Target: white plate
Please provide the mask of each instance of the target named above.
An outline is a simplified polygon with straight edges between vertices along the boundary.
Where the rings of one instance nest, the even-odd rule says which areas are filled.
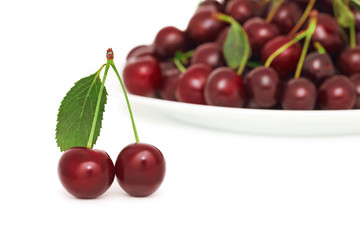
[[[282,135],[328,135],[351,134],[360,134],[360,110],[322,111],[302,111],[268,110],[243,109],[196,105],[137,96],[129,94],[129,96],[132,107],[138,111],[145,111],[154,114],[160,114],[186,123],[209,128],[244,133],[259,134]],[[108,89],[111,95],[123,99],[122,92],[119,84],[112,83]]]

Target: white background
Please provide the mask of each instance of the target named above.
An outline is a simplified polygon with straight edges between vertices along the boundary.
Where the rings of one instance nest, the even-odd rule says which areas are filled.
[[[0,1],[0,21],[1,117],[0,131],[1,147],[0,184],[0,239],[232,239],[348,239],[360,239],[360,171],[359,152],[360,136],[348,136],[309,138],[294,138],[245,135],[198,128],[173,121],[162,116],[144,114],[134,109],[141,140],[154,145],[161,149],[167,160],[167,176],[162,186],[156,194],[148,198],[139,199],[128,197],[115,182],[109,191],[99,199],[86,201],[73,198],[62,188],[57,176],[57,164],[61,154],[54,141],[57,109],[62,98],[75,81],[96,71],[105,61],[106,48],[112,47],[115,53],[115,62],[119,65],[123,62],[128,51],[136,45],[152,42],[157,31],[164,26],[171,25],[184,29],[198,2],[194,0],[174,1],[119,1],[48,1],[33,0],[29,1]],[[96,148],[106,150],[114,161],[122,148],[134,141],[131,126],[123,101],[110,96],[106,108],[102,132]],[[116,81],[114,74],[110,74],[107,81]]]

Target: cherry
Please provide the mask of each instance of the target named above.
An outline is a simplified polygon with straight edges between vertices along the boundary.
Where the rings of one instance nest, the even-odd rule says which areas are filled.
[[[195,14],[191,19],[188,25],[186,32],[189,39],[198,44],[212,41],[216,39],[218,35],[226,25],[225,23],[215,18],[218,12],[212,9],[208,8],[203,8],[203,10],[198,10]]]
[[[217,43],[221,46],[223,46],[227,38],[230,28],[229,26],[228,26],[224,28],[220,33],[216,40],[216,44]]]
[[[261,67],[257,67],[248,73],[245,80],[246,83],[250,101],[252,101],[258,106],[262,108],[270,108],[274,107],[277,103],[279,98],[280,88],[280,81],[279,77],[277,73],[273,68]]]
[[[357,74],[353,75],[350,79],[353,83],[355,85],[355,89],[357,94],[357,100],[355,106],[356,109],[360,109],[360,74]]]
[[[242,24],[249,19],[256,16],[256,13],[259,7],[260,2],[256,0],[231,0],[227,5],[225,11],[226,14],[231,16],[237,21]]]
[[[169,70],[170,72],[174,69],[177,69],[176,66],[173,61],[163,61],[165,62],[160,62],[160,67],[163,78],[165,74],[166,76],[166,74]]]
[[[192,64],[201,63],[202,63],[212,68],[218,68],[218,67],[226,65],[223,55],[221,46],[219,44],[215,43],[204,43],[196,48],[192,57],[191,62]]]
[[[345,44],[341,34],[341,30],[336,19],[327,14],[321,13],[320,13],[318,17],[318,23],[315,31],[312,38],[312,44],[316,42],[319,42],[326,50],[330,55],[332,55],[336,54],[342,50]]]
[[[207,105],[230,107],[237,107],[241,108],[244,107],[246,100],[246,93],[244,84],[242,78],[238,75],[231,69],[226,67],[222,67],[215,70],[209,75],[205,88],[205,97]]]
[[[160,84],[161,78],[161,71],[160,66],[157,60],[149,55],[145,57],[138,58],[133,61],[127,63],[124,70],[123,74],[124,80],[125,85],[128,91],[133,94],[143,96],[154,96],[155,93]]]
[[[212,70],[211,68],[203,64],[194,64],[189,67],[186,72],[182,74],[176,87],[175,94],[178,101],[189,103],[206,105],[205,101],[204,90],[207,79]]]
[[[215,10],[221,12],[223,9],[223,7],[218,1],[214,0],[206,0],[204,1],[199,4],[199,8],[208,7],[213,7],[214,9]]]
[[[160,150],[151,145],[139,143],[135,143],[127,146],[120,152],[115,165],[115,171],[118,182],[125,192],[134,197],[145,197],[154,193],[160,186],[164,178],[166,169],[164,157]]]
[[[314,52],[307,55],[303,67],[302,75],[309,79],[318,86],[320,86],[323,82],[325,80],[335,75],[335,68],[333,63],[331,59],[328,54],[321,54],[317,52]]]
[[[338,66],[340,70],[340,72],[348,76],[350,76],[360,72],[360,48],[358,47],[356,48],[348,48],[341,52],[341,53],[338,59]]]
[[[180,75],[180,71],[178,69],[174,68],[175,69],[170,69],[166,71],[163,75],[162,83],[161,84],[159,90],[160,97],[163,99],[172,101],[176,101],[175,92],[176,87],[179,80]]]
[[[292,2],[284,2],[279,8],[277,12],[272,20],[272,23],[276,24],[280,29],[283,34],[288,34],[295,26],[301,17],[302,16],[302,12],[298,5]]]
[[[251,47],[253,51],[253,55],[258,56],[261,54],[261,51],[264,45],[270,40],[278,36],[280,31],[276,25],[267,23],[264,19],[257,17],[256,18],[252,18],[245,22],[244,27],[244,29],[248,35],[248,37]]]
[[[186,47],[186,37],[183,31],[181,31],[178,29],[174,27],[165,27],[158,32],[154,41],[154,46],[156,55],[161,59],[172,58],[176,51],[184,51]]]
[[[82,147],[74,147],[65,152],[60,159],[58,167],[58,175],[63,186],[69,193],[78,198],[85,199],[90,199],[98,197],[106,192],[111,185],[114,179],[115,172],[113,163],[109,156],[106,152],[98,150],[94,150]]]
[[[155,57],[155,51],[154,46],[150,45],[140,45],[142,46],[138,46],[131,50],[127,56],[126,60],[129,62],[134,60],[137,58],[147,56],[151,56]]]
[[[305,78],[300,78],[298,79],[293,79],[286,83],[283,95],[282,104],[283,109],[288,110],[314,110],[316,103],[317,91],[315,85],[309,80]]]
[[[325,81],[321,86],[318,93],[319,99],[319,105],[322,110],[341,110],[350,109],[354,108],[356,100],[356,93],[354,84],[345,76],[337,75]]]
[[[300,58],[301,52],[301,46],[299,43],[295,43],[295,44],[285,50],[272,61],[271,66],[282,76],[286,76],[292,72],[293,72],[297,65]],[[287,43],[292,39],[287,36],[278,36],[271,40],[266,43],[262,50],[262,59],[264,63],[274,52]]]

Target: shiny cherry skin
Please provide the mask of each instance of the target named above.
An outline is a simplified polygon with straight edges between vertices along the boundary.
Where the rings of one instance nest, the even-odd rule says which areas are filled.
[[[354,75],[349,79],[354,83],[352,84],[354,84],[357,96],[357,98],[355,106],[356,109],[360,109],[360,74],[356,74]]]
[[[191,59],[191,63],[194,64],[201,63],[206,65],[212,68],[217,68],[226,65],[223,55],[222,49],[221,45],[218,44],[214,42],[215,43],[205,43],[198,46],[195,50],[193,55]]]
[[[75,147],[68,150],[61,156],[58,168],[58,176],[63,186],[69,193],[78,198],[83,199],[91,199],[99,197],[109,189],[114,179],[115,173],[114,165],[111,159],[107,153],[103,151],[90,149],[82,147]]]
[[[148,56],[138,58],[133,61],[127,63],[123,73],[124,83],[128,91],[132,94],[143,96],[147,96],[151,97],[155,95],[155,93],[159,86],[161,82],[161,71],[159,63],[154,57]]]
[[[195,104],[206,105],[204,91],[207,79],[210,74],[212,69],[206,65],[202,64],[194,64],[189,67],[181,76],[176,87],[175,94],[178,101],[182,102]]]
[[[261,67],[257,67],[248,73],[246,77],[245,82],[247,87],[247,91],[249,95],[249,100],[253,102],[253,103],[261,108],[272,108],[278,103],[280,91],[280,80],[277,72],[273,68]]]
[[[341,53],[338,59],[338,64],[337,64],[339,68],[341,73],[347,75],[347,76],[351,76],[355,74],[360,73],[360,47],[355,47],[357,48],[348,48],[341,52]]]
[[[300,44],[297,43],[288,48],[279,55],[272,61],[271,66],[273,68],[278,72],[280,76],[286,76],[293,72],[297,66],[300,58],[302,48]],[[284,45],[290,41],[291,41],[291,38],[287,36],[278,36],[271,40],[266,43],[262,50],[262,59],[264,64],[268,58],[277,50]]]
[[[284,2],[280,7],[274,17],[272,21],[272,23],[276,24],[279,28],[281,30],[282,34],[288,34],[295,26],[301,17],[302,16],[302,12],[301,10],[296,3],[292,2]]]
[[[308,79],[304,78],[300,78],[298,79],[292,79],[285,84],[285,86],[282,101],[282,105],[283,109],[288,110],[314,110],[316,105],[317,94],[317,90],[315,84]]]
[[[155,57],[155,50],[154,46],[150,45],[140,45],[142,46],[138,46],[133,49],[128,53],[127,58],[126,57],[127,62],[135,60],[137,58],[146,56],[150,56]]]
[[[165,59],[173,57],[176,51],[184,51],[186,47],[186,37],[184,32],[174,27],[169,26],[162,29],[158,32],[156,36],[153,44],[155,49],[156,56],[157,56],[161,59]]]
[[[127,146],[119,153],[115,166],[115,170],[117,181],[125,192],[134,197],[146,197],[154,193],[160,186],[164,180],[166,169],[165,160],[163,154],[155,147],[151,145],[140,143],[136,143]]]
[[[307,78],[311,80],[316,86],[320,86],[323,82],[325,80],[335,75],[335,68],[333,63],[329,55],[327,54],[321,54],[317,52],[313,52],[313,53],[308,54],[305,60],[303,67],[302,75]]]
[[[220,33],[216,40],[216,44],[217,42],[219,45],[223,47],[224,44],[228,35],[230,28],[229,26],[228,26],[224,28]]]
[[[221,12],[223,11],[223,7],[218,1],[214,0],[206,0],[204,1],[199,4],[199,8],[208,7],[213,7],[214,9],[215,10]]]
[[[260,2],[255,0],[231,0],[227,5],[225,11],[226,14],[231,16],[232,17],[237,21],[242,24],[247,21],[247,20],[256,16],[256,13],[259,7]]]
[[[325,110],[342,110],[353,109],[355,105],[356,101],[356,93],[354,84],[346,77],[341,75],[337,75],[325,81],[321,86],[319,90],[318,96],[319,98],[318,102],[320,109]]]
[[[242,77],[238,75],[235,71],[229,68],[225,67],[215,69],[209,76],[205,88],[205,100],[208,105],[228,107],[241,108],[245,106],[246,100],[246,90],[243,81]]]
[[[203,10],[198,10],[190,20],[186,31],[188,38],[193,42],[197,44],[207,42],[214,41],[222,30],[226,25],[225,23],[215,18],[218,12],[210,8],[203,8]]]
[[[258,56],[261,54],[261,51],[264,45],[269,41],[274,38],[278,36],[280,32],[279,28],[276,25],[268,23],[263,19],[258,17],[254,18],[252,18],[245,22],[244,26],[244,29],[248,35],[248,37],[253,53],[253,55]]]
[[[159,89],[159,93],[161,98],[165,100],[174,101],[176,101],[175,92],[176,87],[180,77],[180,72],[177,68],[173,68],[166,71],[163,75],[162,81]]]
[[[322,45],[330,55],[335,55],[337,54],[344,48],[345,44],[343,38],[341,34],[341,30],[336,19],[329,15],[328,14],[320,13],[318,17],[318,23],[315,31],[311,40],[312,44],[316,42],[318,42],[322,44]]]

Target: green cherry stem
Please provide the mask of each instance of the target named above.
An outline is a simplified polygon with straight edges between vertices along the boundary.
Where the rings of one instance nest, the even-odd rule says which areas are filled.
[[[304,24],[308,17],[315,4],[317,0],[310,0],[302,16],[297,23],[294,28],[290,31],[289,36],[293,36],[301,27]]]
[[[130,103],[125,86],[116,67],[113,61],[111,61],[111,66],[116,74],[118,78],[124,94],[126,101],[128,109],[132,124],[133,129],[136,142],[137,143],[139,143],[140,142],[137,131],[134,118],[133,115]]]
[[[349,28],[350,32],[350,44],[351,48],[356,48],[356,33],[355,20],[356,22],[354,14],[352,14],[352,21],[351,19]]]
[[[106,80],[110,65],[109,60],[106,65],[105,72],[103,78],[98,96],[98,98],[96,107],[93,120],[87,145],[87,148],[91,149],[93,146],[93,141],[96,125],[98,118],[98,117],[102,96],[104,89]],[[99,70],[96,75],[95,80],[99,77],[100,73],[105,65],[105,63]]]
[[[319,52],[318,53],[322,54],[326,54],[327,52],[326,50],[321,43],[316,41],[314,44],[315,49]]]
[[[274,2],[273,3],[271,9],[271,10],[268,15],[266,19],[267,24],[268,23],[271,23],[273,19],[278,11],[281,5],[283,4],[284,0],[278,0]]]
[[[318,18],[318,12],[317,10],[313,10],[310,14],[309,26],[306,32],[306,37],[305,42],[303,47],[301,56],[299,60],[295,75],[295,79],[297,79],[300,77],[304,62],[310,45],[311,39],[314,33],[317,26]]]
[[[264,66],[266,67],[270,67],[271,64],[274,59],[278,56],[284,51],[292,46],[306,37],[307,33],[307,31],[302,31],[293,39],[278,49],[271,55],[270,56],[267,60]]]

